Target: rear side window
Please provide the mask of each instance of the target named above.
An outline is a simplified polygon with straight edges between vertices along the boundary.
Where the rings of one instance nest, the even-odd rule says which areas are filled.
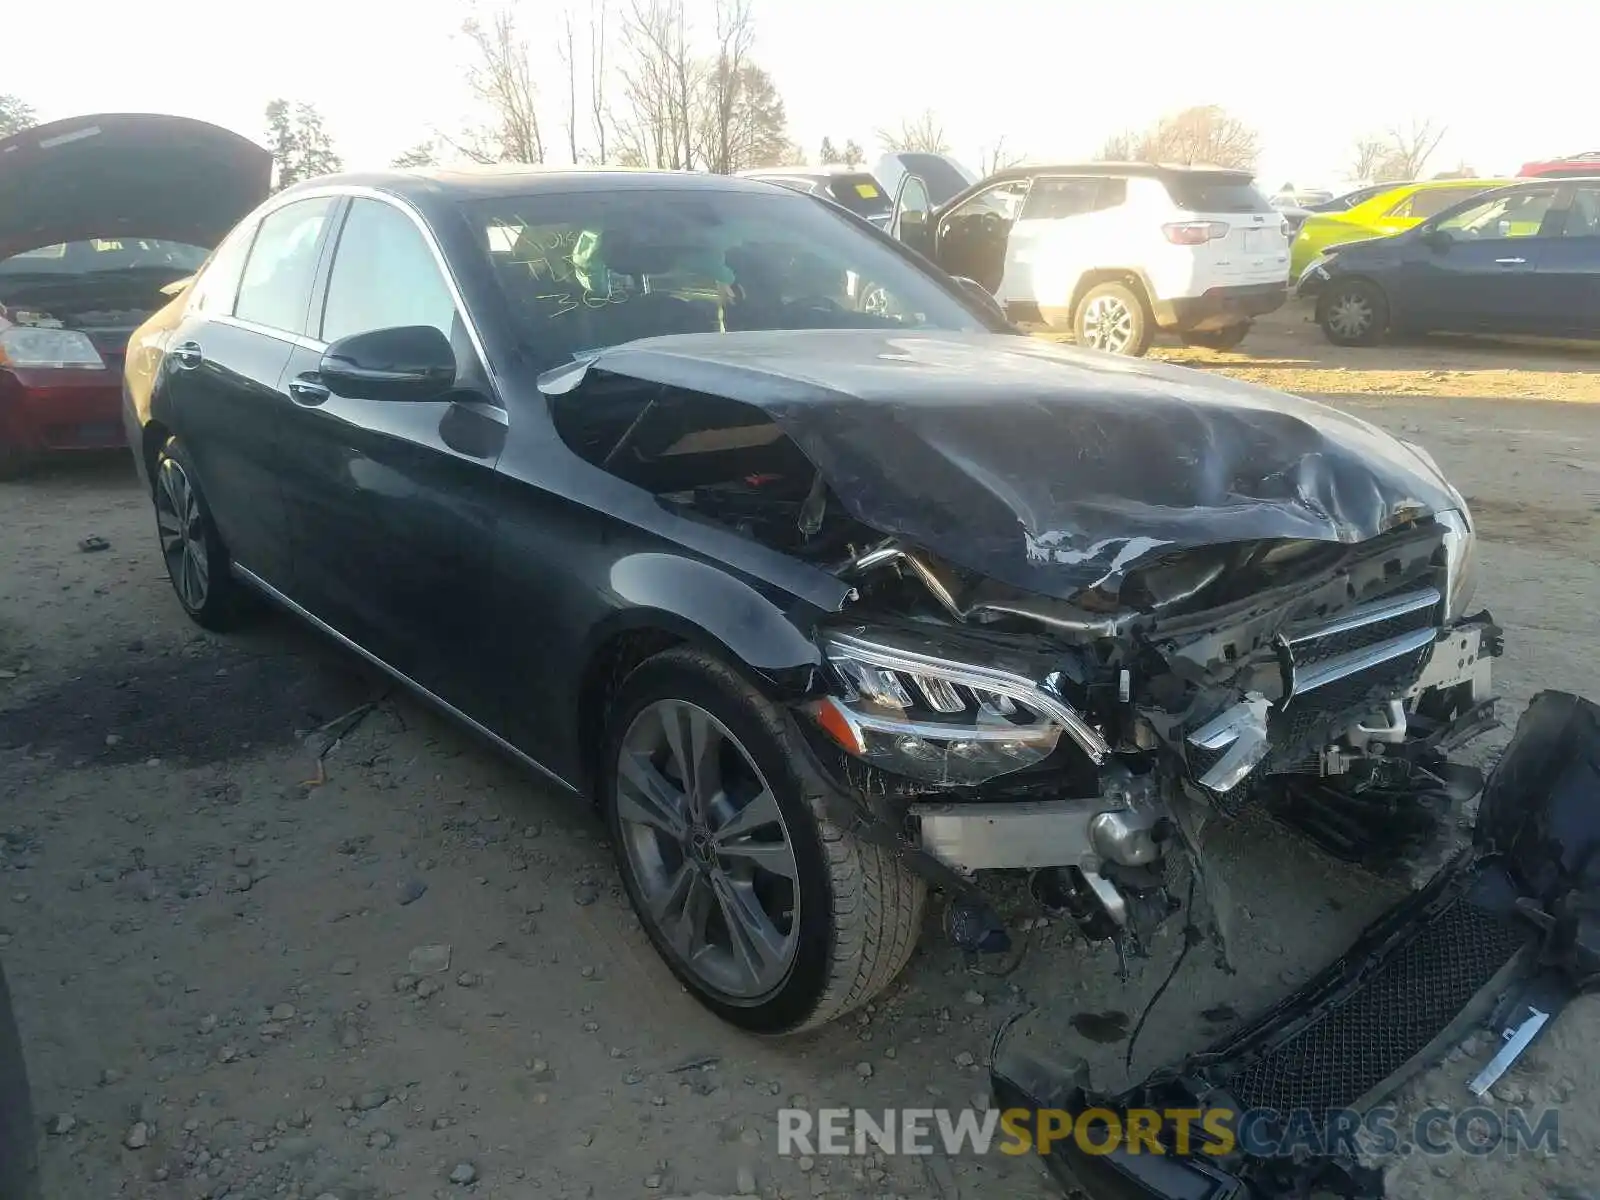
[[[1438,188],[1415,192],[1393,208],[1388,215],[1397,218],[1428,219],[1488,188]]]
[[[1023,220],[1044,220],[1071,217],[1118,207],[1126,199],[1126,180],[1119,178],[1058,178],[1040,177],[1035,179],[1021,214]]]
[[[295,334],[303,334],[323,228],[336,201],[331,196],[297,201],[271,213],[262,221],[243,272],[234,313],[238,318]]]
[[[225,239],[202,269],[190,292],[189,311],[200,314],[226,314],[232,310],[239,286],[241,272],[256,228],[252,224],[238,228]]]
[[[453,298],[426,239],[407,214],[383,201],[355,198],[340,234],[329,280],[321,330],[322,339],[330,342],[356,333],[401,326],[431,326],[450,338],[456,313]]]
[[[1166,189],[1174,204],[1182,210],[1199,213],[1270,213],[1275,211],[1266,197],[1249,177],[1231,173],[1191,172],[1164,177]]]

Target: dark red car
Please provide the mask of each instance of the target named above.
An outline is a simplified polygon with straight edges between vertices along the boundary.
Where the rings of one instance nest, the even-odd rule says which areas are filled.
[[[0,140],[0,477],[56,452],[119,448],[125,445],[120,403],[123,356],[130,333],[167,300],[163,291],[193,274],[222,235],[268,193],[271,155],[247,139],[216,126],[180,117],[136,114],[102,114],[55,122]]]
[[[1560,178],[1589,177],[1600,175],[1600,151],[1592,151],[1564,158],[1525,163],[1517,174],[1521,177]]]

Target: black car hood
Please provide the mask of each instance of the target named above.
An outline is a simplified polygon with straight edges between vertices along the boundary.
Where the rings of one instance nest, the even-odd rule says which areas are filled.
[[[46,245],[122,235],[165,239],[209,248],[269,193],[271,154],[247,139],[212,124],[177,116],[138,114],[98,114],[37,126],[0,141],[0,260]]]
[[[552,396],[581,387],[588,372],[600,372],[734,399],[763,411],[805,452],[853,517],[886,534],[898,535],[985,577],[1062,599],[1154,555],[1228,542],[1284,538],[1357,543],[1406,521],[1460,504],[1447,483],[1414,451],[1368,423],[1323,405],[1183,368],[1065,348],[1024,336],[861,330],[806,330],[665,336],[622,344],[543,375],[539,386]]]

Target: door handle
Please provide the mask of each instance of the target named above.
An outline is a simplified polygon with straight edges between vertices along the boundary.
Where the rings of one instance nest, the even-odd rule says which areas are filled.
[[[1494,260],[1497,265],[1520,265],[1526,262],[1525,258],[1519,257],[1509,257],[1507,258],[1501,258]]]
[[[292,400],[299,405],[308,406],[320,405],[328,399],[330,394],[329,390],[314,375],[300,375],[288,382],[287,389]]]
[[[171,353],[179,366],[185,369],[192,369],[201,365],[204,359],[203,352],[199,344],[193,341],[187,341],[173,348]]]

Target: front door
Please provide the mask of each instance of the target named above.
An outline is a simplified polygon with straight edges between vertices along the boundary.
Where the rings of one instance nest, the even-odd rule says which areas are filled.
[[[284,491],[296,562],[297,600],[314,615],[433,693],[464,711],[481,713],[483,672],[493,663],[494,634],[485,620],[492,557],[494,468],[508,428],[429,239],[407,211],[383,199],[352,199],[335,244],[325,284],[314,299],[310,340],[293,351],[282,385],[292,410],[282,433]],[[458,365],[457,386],[443,398],[425,401],[378,401],[339,395],[318,374],[323,349],[338,339],[373,329],[430,324],[451,339]]]
[[[970,197],[942,216],[936,233],[935,259],[948,274],[974,279],[1004,304],[1028,297],[1010,294],[1015,290],[1008,249],[1011,231],[1026,201],[1030,180],[1020,179],[995,183]]]
[[[1559,188],[1553,184],[1499,193],[1446,215],[1425,227],[1427,233],[1415,243],[1403,273],[1400,291],[1400,324],[1415,328],[1458,332],[1513,333],[1537,332],[1555,317],[1548,296],[1539,288],[1539,262],[1554,233],[1555,209]]]
[[[1541,292],[1547,294],[1557,316],[1551,331],[1559,335],[1591,338],[1600,337],[1600,184],[1582,183],[1572,186],[1563,212],[1560,237],[1550,242],[1540,259],[1537,282]]]

